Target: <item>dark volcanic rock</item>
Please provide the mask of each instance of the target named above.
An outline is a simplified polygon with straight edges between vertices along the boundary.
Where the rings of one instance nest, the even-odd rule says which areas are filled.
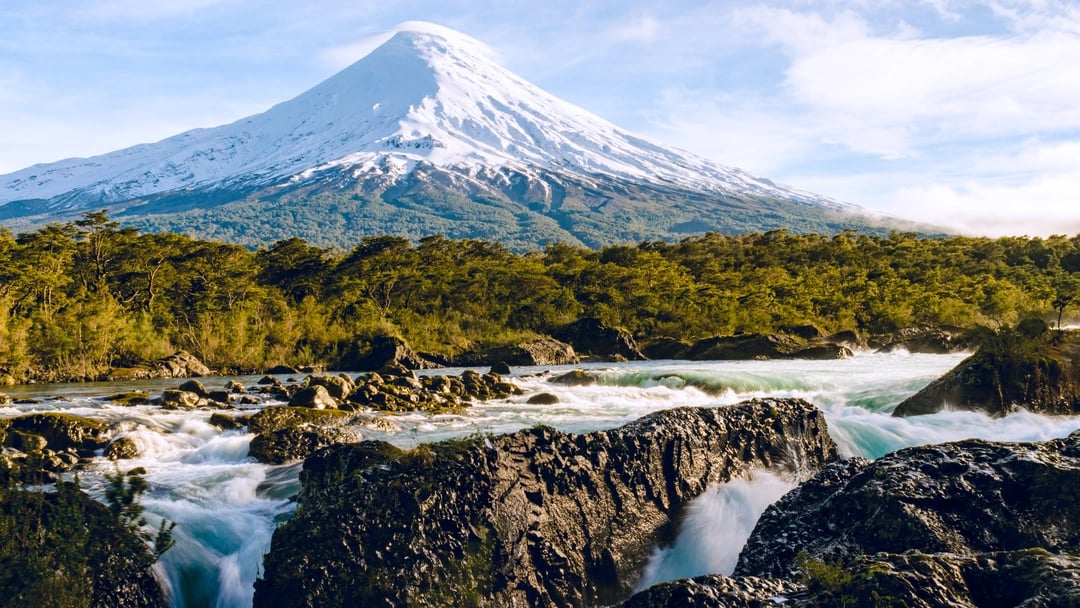
[[[625,329],[609,327],[596,318],[583,318],[552,333],[553,337],[571,345],[578,354],[608,358],[617,357],[627,360],[642,360],[647,357],[640,351],[631,333]]]
[[[961,362],[958,366],[897,406],[893,416],[908,416],[934,413],[946,408],[983,411],[993,416],[1003,416],[1021,407],[1038,413],[1053,414],[1080,414],[1080,331],[1053,335],[1051,343],[1030,343],[1010,350],[996,351],[982,350]]]
[[[731,336],[719,336],[698,341],[679,356],[691,360],[737,360],[806,358],[811,359],[838,359],[852,356],[852,352],[845,346],[826,344],[809,345],[804,341],[794,337],[782,334],[744,334]]]
[[[873,337],[870,342],[870,346],[875,346],[880,352],[891,352],[897,350],[905,350],[914,354],[945,354],[961,352],[968,349],[972,346],[959,330],[954,328],[921,327],[917,328],[906,328],[894,334]]]
[[[113,369],[108,376],[112,381],[123,380],[159,378],[178,378],[206,376],[211,375],[212,371],[194,356],[185,351],[179,351],[174,354],[146,365],[140,365],[134,367]]]
[[[569,386],[586,386],[596,384],[597,377],[581,369],[576,369],[554,377],[548,381],[552,383]]]
[[[139,448],[135,441],[129,437],[124,436],[117,438],[108,445],[104,452],[104,456],[111,460],[129,459],[138,457],[140,452]]]
[[[670,540],[684,507],[711,484],[724,482],[759,467],[805,473],[836,457],[821,411],[802,400],[763,400],[712,409],[681,408],[658,412],[618,429],[573,436],[543,426],[507,435],[426,444],[404,453],[380,441],[326,448],[305,461],[296,517],[277,529],[254,599],[257,606],[564,606],[609,604],[626,598],[657,541]]]
[[[321,385],[315,385],[298,390],[289,401],[289,406],[306,407],[316,409],[337,409],[338,405],[337,400],[332,397],[326,387]]]
[[[959,555],[950,553],[928,554],[913,551],[898,555],[885,553],[860,558],[851,565],[852,580],[843,591],[851,606],[875,606],[875,598],[888,598],[892,602],[886,605],[913,608],[938,608],[942,606],[1072,608],[1080,605],[1080,557],[1066,554],[1053,554],[1041,549]],[[804,602],[812,607],[823,603]]]
[[[387,365],[394,364],[401,365],[409,369],[426,369],[433,368],[438,366],[415,353],[402,339],[392,336],[379,336],[368,342],[358,340],[349,345],[336,368],[345,371],[375,371]]]
[[[572,346],[563,342],[550,338],[538,338],[515,346],[499,347],[484,352],[464,354],[454,359],[454,364],[460,366],[488,366],[500,362],[515,366],[538,366],[567,365],[579,363],[579,359]]]
[[[85,456],[92,455],[94,451],[105,447],[108,443],[108,434],[106,425],[100,421],[69,414],[51,412],[24,415],[10,420],[10,429],[21,431],[41,436],[46,440],[48,448],[57,452],[70,450]]]
[[[712,575],[660,584],[636,594],[619,608],[817,608],[831,606],[929,608],[1008,607],[1073,608],[1080,605],[1080,558],[1067,554],[1052,554],[1040,548],[1015,551],[959,555],[951,553],[928,554],[916,551],[899,554],[882,553],[859,557],[844,565],[845,581],[810,581],[809,588],[786,580]]]
[[[152,572],[153,557],[145,543],[115,517],[106,506],[91,499],[83,492],[63,482],[57,492],[0,489],[0,518],[13,517],[20,522],[18,529],[26,530],[27,537],[3,536],[8,549],[17,549],[21,542],[26,550],[9,552],[0,572],[0,582],[5,592],[0,602],[4,606],[87,606],[93,608],[163,608],[168,606],[166,595]]]
[[[763,606],[781,606],[780,602],[772,602],[773,598],[788,595],[802,590],[801,586],[791,582],[778,579],[765,579],[754,577],[731,578],[721,575],[708,575],[699,577],[658,584],[638,593],[619,605],[619,608],[759,608]]]
[[[361,441],[361,434],[354,429],[345,427],[356,421],[353,415],[336,409],[320,409],[284,406],[264,408],[246,420],[249,431],[256,434],[249,447],[249,455],[264,464],[283,464],[300,460],[327,446]]]
[[[545,392],[541,392],[531,396],[527,399],[526,403],[534,405],[551,405],[559,403],[559,398],[553,394]]]
[[[642,349],[647,358],[655,360],[666,359],[682,359],[687,350],[692,346],[691,343],[673,338],[661,337],[653,340],[646,344]]]
[[[766,510],[742,552],[735,573],[739,575],[791,577],[796,575],[795,556],[803,551],[816,558],[845,560],[881,552],[900,553],[911,550],[933,553],[946,552],[969,555],[981,552],[1008,551],[1039,547],[1055,552],[1080,553],[1080,504],[1074,500],[1080,490],[1080,430],[1066,438],[1039,443],[996,443],[977,440],[899,450],[872,463],[858,458],[830,465]]]
[[[261,463],[276,465],[299,461],[327,446],[359,442],[362,438],[360,433],[354,429],[312,426],[308,425],[301,428],[291,427],[260,433],[253,438],[249,447],[249,455]]]

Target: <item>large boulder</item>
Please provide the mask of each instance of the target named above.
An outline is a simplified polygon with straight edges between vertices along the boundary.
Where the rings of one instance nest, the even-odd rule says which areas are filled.
[[[0,531],[17,530],[22,532],[3,535],[4,545],[0,550],[0,604],[7,606],[74,606],[136,608],[163,608],[169,605],[166,594],[153,573],[154,556],[144,541],[104,505],[93,500],[73,484],[60,482],[55,491],[24,490],[0,488]]]
[[[803,591],[803,587],[790,581],[752,577],[731,578],[723,575],[715,574],[657,584],[619,604],[619,608],[761,608],[765,606],[791,606],[790,599],[781,604],[779,598]]]
[[[640,351],[632,334],[625,329],[607,326],[599,318],[583,318],[554,332],[552,337],[570,344],[578,354],[606,358],[617,358],[627,360],[642,360],[647,357]]]
[[[876,347],[880,352],[892,352],[898,350],[904,350],[914,354],[947,354],[961,352],[971,349],[971,343],[959,328],[943,327],[916,327],[914,328],[905,328],[895,333],[876,336],[870,340],[870,346]]]
[[[473,438],[421,445],[407,452],[373,441],[324,449],[305,460],[296,516],[276,530],[261,578],[256,582],[256,606],[540,606],[607,605],[628,597],[655,544],[672,539],[686,505],[710,486],[764,467],[804,476],[837,456],[820,410],[802,400],[764,400],[711,409],[680,408],[659,412],[617,429],[576,436],[540,426],[503,436]]]
[[[791,577],[798,576],[797,555],[802,552],[816,559],[846,562],[856,557],[880,552],[897,553],[913,550],[929,553],[947,552],[961,555],[1040,548],[1057,553],[1080,554],[1080,504],[1074,499],[1080,491],[1080,430],[1066,438],[1038,443],[998,443],[976,440],[904,449],[871,462],[858,458],[830,465],[766,510],[740,555],[736,575]]]
[[[655,360],[664,360],[683,359],[685,354],[692,344],[686,341],[668,337],[660,337],[647,342],[642,350],[647,358]]]
[[[700,361],[710,360],[799,359],[838,359],[853,356],[852,351],[845,346],[834,344],[809,344],[798,338],[783,334],[742,334],[730,336],[719,336],[700,340],[679,355],[683,358]]]
[[[323,385],[314,385],[297,390],[290,400],[288,404],[290,406],[311,408],[320,410],[325,409],[338,409],[338,402]]]
[[[515,345],[498,347],[486,351],[466,354],[456,357],[453,362],[459,366],[489,366],[500,362],[515,366],[546,366],[575,364],[580,361],[572,345],[550,338],[542,337]]]
[[[213,372],[193,355],[185,351],[179,351],[171,355],[148,364],[125,368],[118,368],[110,371],[107,379],[115,381],[160,378],[180,378],[210,376]]]
[[[438,366],[417,354],[400,338],[393,336],[378,336],[369,341],[357,340],[348,345],[335,368],[344,371],[376,371],[387,365],[395,364],[403,366],[409,369],[426,369],[433,368]]]
[[[983,349],[961,362],[958,366],[899,404],[893,412],[893,416],[908,416],[934,413],[946,409],[976,410],[1000,417],[1021,408],[1038,413],[1075,415],[1080,412],[1080,332],[1054,333],[1043,336],[1017,340],[995,348]]]
[[[306,426],[302,427],[290,427],[260,433],[253,438],[249,447],[249,455],[259,462],[274,465],[286,464],[302,460],[319,450],[327,446],[360,442],[362,437],[359,431],[351,428],[322,427],[318,426]]]
[[[659,584],[637,594],[619,608],[817,608],[825,606],[932,608],[948,607],[961,608],[1027,606],[1045,608],[1071,608],[1080,605],[1080,558],[1067,554],[1053,554],[1041,549],[962,555],[947,553],[926,554],[914,550],[902,554],[880,553],[871,556],[861,556],[844,564],[820,562],[803,563],[802,584],[782,579],[711,575]]]
[[[10,431],[20,431],[42,437],[45,441],[48,449],[58,452],[71,451],[83,456],[90,456],[97,450],[105,447],[108,443],[109,435],[107,425],[101,421],[65,413],[49,412],[29,414],[10,419]]]
[[[255,434],[249,446],[249,456],[265,464],[285,464],[301,460],[325,446],[359,442],[362,438],[359,432],[350,426],[356,421],[353,415],[336,409],[316,409],[308,407],[277,406],[264,408],[246,419],[248,430]]]

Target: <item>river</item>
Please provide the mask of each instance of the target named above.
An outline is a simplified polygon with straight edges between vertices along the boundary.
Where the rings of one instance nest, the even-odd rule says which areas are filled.
[[[362,431],[366,439],[384,439],[407,449],[423,442],[478,433],[504,433],[541,423],[572,432],[613,428],[657,410],[680,406],[720,406],[755,397],[801,397],[821,407],[842,454],[874,458],[903,447],[975,437],[1002,441],[1034,441],[1064,436],[1080,427],[1079,417],[1049,417],[1020,412],[997,420],[976,413],[952,412],[902,419],[888,415],[898,403],[959,363],[965,356],[859,353],[851,359],[825,361],[680,362],[660,361],[581,365],[600,378],[595,385],[574,387],[551,384],[549,378],[572,367],[515,368],[510,380],[525,389],[525,394],[509,400],[476,404],[460,415],[407,414],[390,416],[397,431]],[[275,525],[291,514],[300,465],[261,466],[246,456],[252,435],[237,431],[222,431],[208,423],[212,410],[168,411],[155,406],[119,406],[107,397],[136,388],[155,394],[182,381],[168,381],[19,386],[4,390],[15,399],[34,402],[0,407],[0,416],[13,416],[33,411],[59,411],[106,420],[139,445],[142,456],[121,463],[122,469],[145,466],[150,489],[142,500],[153,527],[163,518],[177,522],[175,546],[164,555],[159,565],[176,608],[251,606],[253,581],[257,577]],[[691,504],[675,546],[656,549],[639,585],[710,572],[728,573],[760,513],[795,483],[761,470],[752,477],[713,488]],[[113,471],[116,464],[99,457],[81,475],[83,486],[100,500],[104,473]],[[230,379],[253,386],[259,377],[202,378],[208,389],[221,388]],[[557,405],[528,405],[525,400],[539,392],[553,393],[560,399]],[[266,400],[245,410],[281,404]],[[460,368],[422,373],[457,374]]]

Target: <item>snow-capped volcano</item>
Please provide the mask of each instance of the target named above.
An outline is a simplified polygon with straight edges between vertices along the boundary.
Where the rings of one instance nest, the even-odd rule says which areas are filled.
[[[750,198],[842,212],[850,206],[782,186],[691,154],[641,139],[580,108],[556,98],[498,65],[485,45],[462,34],[431,24],[402,25],[386,42],[349,67],[310,90],[263,113],[218,128],[192,130],[153,144],[144,144],[100,156],[33,166],[0,178],[0,217],[76,211],[118,204],[121,215],[159,215],[211,206],[198,203],[201,195],[214,204],[288,199],[298,203],[339,192],[379,196],[379,202],[393,204],[392,196],[419,195],[439,185],[466,198],[493,197],[526,207],[521,212],[545,215],[575,236],[567,215],[598,211],[599,200],[621,202],[616,211],[626,213],[646,199],[721,197],[742,209]],[[697,204],[693,210],[673,210],[670,223],[711,228],[708,211]],[[169,206],[170,197],[181,197],[184,204]]]

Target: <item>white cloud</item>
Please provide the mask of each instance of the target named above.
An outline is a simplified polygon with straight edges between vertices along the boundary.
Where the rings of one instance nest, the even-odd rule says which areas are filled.
[[[902,216],[954,227],[966,233],[996,236],[1026,234],[1032,236],[1047,236],[1051,234],[1080,234],[1080,216],[1076,213],[1080,203],[1080,171],[1070,173],[1044,174],[1020,186],[1002,186],[990,185],[974,180],[963,185],[940,184],[900,189],[893,194],[890,208]]]
[[[631,42],[648,43],[654,41],[660,32],[661,28],[659,20],[651,15],[645,15],[621,21],[611,26],[607,31],[606,36],[611,40],[618,42]]]

